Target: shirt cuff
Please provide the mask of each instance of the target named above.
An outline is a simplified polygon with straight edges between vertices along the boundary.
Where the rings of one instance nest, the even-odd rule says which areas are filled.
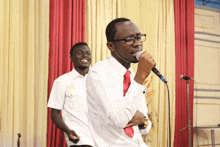
[[[148,126],[144,129],[142,129],[140,130],[142,135],[147,135],[150,131],[150,130],[152,127],[152,123],[149,119],[148,121]]]
[[[144,94],[148,88],[143,85],[142,85],[138,83],[134,80],[131,80],[131,84],[129,88],[130,89],[131,87],[132,91],[142,92]]]

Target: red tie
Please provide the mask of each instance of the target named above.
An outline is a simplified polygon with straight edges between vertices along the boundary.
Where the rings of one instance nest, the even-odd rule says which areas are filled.
[[[130,81],[130,72],[131,71],[127,70],[124,76],[123,87],[123,95],[124,97],[129,87],[131,82]],[[128,127],[124,129],[124,131],[128,136],[133,137],[134,133],[134,131],[132,127]]]

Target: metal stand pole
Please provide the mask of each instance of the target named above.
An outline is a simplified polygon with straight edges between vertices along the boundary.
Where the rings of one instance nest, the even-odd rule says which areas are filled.
[[[18,135],[17,147],[20,147],[20,140],[21,134],[20,133],[16,134]]]
[[[189,132],[189,147],[192,147],[191,133],[191,126],[190,113],[190,109],[189,96],[189,83],[187,78],[186,82],[187,80],[187,95],[188,109],[188,126],[180,130],[181,131],[187,128],[188,128]]]
[[[190,113],[190,109],[189,96],[189,84],[188,80],[186,80],[187,82],[187,94],[188,108],[188,123],[189,137],[189,147],[192,147],[191,132],[191,126]]]

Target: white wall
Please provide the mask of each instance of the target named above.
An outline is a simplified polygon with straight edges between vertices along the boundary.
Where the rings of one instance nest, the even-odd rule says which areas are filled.
[[[195,81],[194,90],[194,127],[199,126],[205,126],[216,125],[220,123],[220,10],[208,7],[203,6],[195,5],[195,66],[194,77]],[[208,145],[211,146],[211,130],[194,130],[194,146]],[[220,147],[220,129],[214,131],[215,135],[215,141],[216,147]]]

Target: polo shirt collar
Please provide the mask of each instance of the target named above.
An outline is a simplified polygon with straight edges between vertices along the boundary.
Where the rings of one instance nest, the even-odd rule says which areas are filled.
[[[82,76],[84,75],[79,74],[75,69],[74,67],[72,70],[72,71],[69,72],[70,76],[74,79],[78,77]],[[86,73],[85,77],[85,79],[87,75]]]

